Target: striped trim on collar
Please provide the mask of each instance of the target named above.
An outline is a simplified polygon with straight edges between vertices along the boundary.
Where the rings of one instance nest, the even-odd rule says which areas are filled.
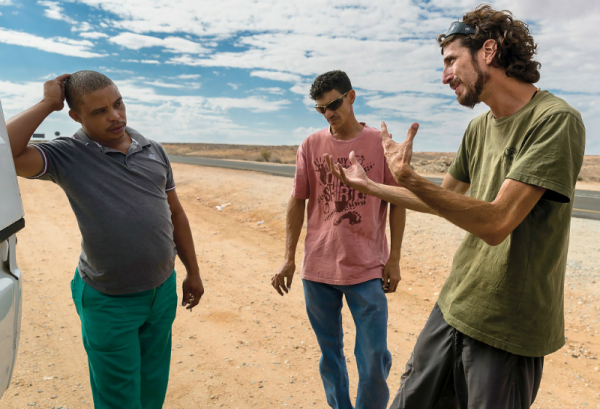
[[[126,129],[127,134],[131,137],[132,143],[139,147],[150,146],[151,144],[144,136],[135,130],[127,126]],[[72,138],[77,140],[88,145],[95,144],[98,148],[103,149],[109,147],[104,146],[93,140],[80,128],[72,137]]]

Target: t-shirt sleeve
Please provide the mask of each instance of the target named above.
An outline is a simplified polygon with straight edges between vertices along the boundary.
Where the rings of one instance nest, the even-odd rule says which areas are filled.
[[[48,142],[29,144],[40,152],[43,160],[43,167],[40,173],[30,178],[31,179],[49,180],[60,185],[61,181],[68,172],[72,164],[73,141],[66,138],[59,138]]]
[[[295,173],[294,182],[291,194],[294,197],[298,199],[308,199],[310,196],[310,190],[308,174],[308,164],[306,156],[306,145],[304,142],[298,149],[297,153],[296,162],[296,169]]]
[[[564,203],[570,202],[574,192],[578,174],[582,165],[585,146],[585,129],[582,120],[571,112],[564,112],[550,115],[538,121],[531,129],[530,133],[526,136],[507,178],[548,189],[542,198]]]
[[[161,154],[162,158],[167,166],[167,177],[165,189],[166,192],[173,190],[177,187],[176,186],[170,161],[167,153],[164,148],[159,142],[154,142],[158,148]]]
[[[461,182],[471,184],[471,179],[469,169],[469,154],[468,143],[469,127],[465,132],[463,139],[455,157],[451,165],[448,170],[448,173],[453,177]]]

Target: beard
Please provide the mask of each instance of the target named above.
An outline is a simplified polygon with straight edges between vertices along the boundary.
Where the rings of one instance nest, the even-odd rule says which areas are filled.
[[[485,72],[482,72],[476,60],[473,60],[473,67],[477,75],[474,84],[464,84],[466,91],[463,96],[457,96],[457,101],[462,105],[472,109],[481,101],[480,96],[483,90],[484,85],[489,81],[490,77],[489,73]]]

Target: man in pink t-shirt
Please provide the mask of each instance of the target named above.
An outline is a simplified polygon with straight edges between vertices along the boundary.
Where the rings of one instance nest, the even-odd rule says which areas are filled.
[[[307,199],[307,231],[304,257],[301,272],[308,316],[322,351],[319,367],[329,405],[336,409],[353,409],[349,394],[348,376],[343,349],[343,334],[341,310],[344,295],[356,325],[356,344],[355,353],[359,374],[356,408],[383,409],[387,407],[389,392],[386,381],[391,367],[391,355],[387,348],[387,300],[385,294],[395,292],[400,278],[400,251],[405,221],[405,208],[390,205],[391,250],[389,251],[385,231],[388,202],[363,194],[343,184],[328,171],[324,155],[331,154],[337,162],[349,164],[349,155],[352,150],[371,179],[381,183],[397,186],[385,160],[380,131],[357,121],[352,110],[356,94],[347,75],[341,71],[331,71],[317,77],[311,87],[310,96],[316,103],[315,107],[331,126],[309,136],[298,149],[294,185],[287,209],[285,261],[272,279],[272,284],[281,296],[288,292],[296,269],[295,254],[304,219],[305,205]]]

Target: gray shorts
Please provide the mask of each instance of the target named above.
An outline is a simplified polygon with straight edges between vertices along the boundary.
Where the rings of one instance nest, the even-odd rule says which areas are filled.
[[[465,335],[446,323],[436,302],[425,326],[419,336],[401,379],[401,384],[390,409],[443,409],[447,408],[476,409],[520,409],[529,408],[534,401],[541,382],[544,358],[519,356],[490,346]]]

